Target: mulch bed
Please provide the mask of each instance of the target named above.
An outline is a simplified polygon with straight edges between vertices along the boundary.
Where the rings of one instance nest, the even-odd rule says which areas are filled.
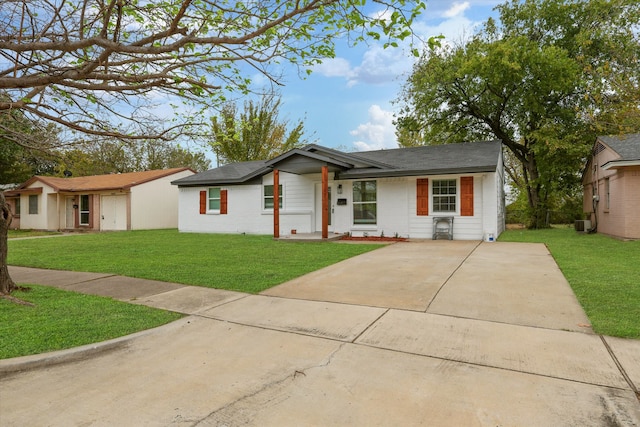
[[[349,236],[343,236],[340,240],[354,241],[375,242],[400,242],[407,241],[407,238],[395,237],[391,237],[369,236],[365,237]]]

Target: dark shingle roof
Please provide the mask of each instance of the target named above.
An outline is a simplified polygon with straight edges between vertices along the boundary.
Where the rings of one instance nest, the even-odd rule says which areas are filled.
[[[414,147],[352,153],[345,153],[315,145],[311,145],[296,151],[297,155],[304,156],[305,149],[310,153],[322,153],[322,157],[333,158],[356,165],[361,165],[338,172],[337,179],[344,179],[422,175],[492,172],[496,170],[502,155],[502,145],[500,140],[478,142]],[[271,171],[269,161],[254,161],[230,164],[171,182],[180,186],[213,185],[246,183]]]
[[[223,166],[180,179],[172,182],[172,184],[183,186],[191,186],[217,184],[222,184],[243,183],[264,173],[267,173],[271,170],[265,166],[266,161],[250,161],[248,162],[241,162],[228,164]]]
[[[359,177],[369,174],[373,176],[404,176],[420,174],[447,174],[481,172],[490,172],[496,170],[501,154],[501,141],[485,141],[478,142],[415,147],[354,153],[358,157],[387,164],[392,167],[388,169],[367,168],[363,169],[352,169],[340,175],[341,178]]]
[[[640,160],[640,134],[627,134],[629,135],[617,136],[602,136],[598,138],[610,147],[622,157],[618,160]]]

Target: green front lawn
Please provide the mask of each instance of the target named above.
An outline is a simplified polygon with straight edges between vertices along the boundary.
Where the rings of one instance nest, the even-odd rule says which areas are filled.
[[[122,302],[107,298],[65,291],[50,287],[34,285],[27,285],[32,289],[28,292],[19,291],[12,293],[17,298],[34,303],[35,307],[20,305],[0,298],[0,359],[35,354],[68,348],[107,340],[162,325],[182,317],[180,314]]]
[[[153,230],[65,236],[43,239],[9,241],[8,265],[12,265],[78,271],[106,273],[252,293],[256,293],[286,281],[354,256],[381,247],[373,244],[359,244],[355,245],[327,242],[287,242],[275,241],[269,236],[180,233],[176,230]]]
[[[589,318],[595,331],[600,334],[640,339],[640,241],[622,241],[599,234],[578,234],[572,227],[564,227],[545,230],[508,230],[499,237],[500,241],[545,243],[571,286]]]

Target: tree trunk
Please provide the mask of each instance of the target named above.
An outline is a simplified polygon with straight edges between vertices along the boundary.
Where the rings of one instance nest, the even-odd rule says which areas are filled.
[[[7,261],[8,245],[8,230],[12,220],[12,216],[10,207],[6,201],[3,192],[0,192],[0,295],[8,295],[16,289],[16,285],[11,278],[8,271]]]
[[[529,152],[527,156],[527,161],[523,162],[524,176],[529,205],[528,220],[526,224],[527,228],[536,229],[547,228],[548,226],[546,219],[547,211],[546,197],[543,202],[542,193],[542,187],[540,183],[540,178],[536,160],[533,152]]]

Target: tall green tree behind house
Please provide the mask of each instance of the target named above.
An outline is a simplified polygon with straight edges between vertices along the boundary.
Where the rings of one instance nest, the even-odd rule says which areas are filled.
[[[20,111],[32,121],[39,120],[60,127],[65,133],[64,141],[77,140],[78,133],[139,141],[151,138],[172,141],[182,136],[198,134],[198,130],[210,125],[204,117],[212,107],[220,107],[230,91],[249,92],[251,87],[250,75],[259,74],[275,84],[279,84],[279,63],[288,62],[308,71],[325,58],[335,57],[335,38],[348,38],[353,43],[375,39],[385,46],[396,46],[399,40],[414,36],[410,28],[413,21],[425,8],[424,3],[399,0],[393,2],[320,0],[249,2],[226,0],[172,0],[160,1],[82,0],[13,0],[1,3],[0,18],[0,112]],[[0,197],[0,256],[6,248],[8,216],[5,201]],[[0,296],[9,294],[15,287],[9,277],[4,257],[0,257]],[[3,138],[21,144],[28,135],[18,127],[8,126]],[[165,106],[174,106],[173,113],[167,114]],[[159,129],[155,135],[149,135],[147,129]]]
[[[204,153],[187,149],[170,142],[156,139],[132,142],[132,141],[112,139],[100,139],[80,143],[69,149],[60,152],[57,168],[57,174],[61,176],[66,171],[72,172],[73,176],[82,176],[164,169],[179,167],[188,167],[198,172],[206,170],[210,167],[210,161],[206,157]]]
[[[501,139],[519,165],[519,173],[511,173],[517,188],[527,196],[527,225],[532,228],[544,227],[550,203],[560,193],[572,194],[580,183],[580,171],[596,134],[635,131],[640,128],[638,109],[640,102],[638,62],[640,47],[638,32],[640,3],[629,0],[515,0],[498,6],[500,22],[490,19],[479,32],[466,42],[458,45],[447,44],[427,50],[416,64],[398,99],[403,108],[395,121],[400,145],[435,144],[487,139]]]
[[[308,142],[304,136],[304,125],[301,119],[289,129],[289,120],[279,118],[281,99],[274,95],[264,95],[258,104],[251,100],[245,102],[243,112],[239,112],[236,103],[227,103],[223,108],[219,117],[212,118],[212,139],[210,144],[218,159],[219,164],[256,160],[263,160],[270,159],[292,149],[304,146]]]

